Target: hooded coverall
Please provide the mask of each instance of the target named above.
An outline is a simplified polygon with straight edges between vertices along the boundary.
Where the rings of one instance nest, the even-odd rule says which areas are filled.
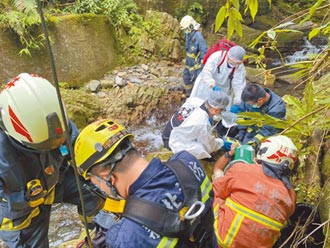
[[[155,157],[149,164],[139,177],[129,188],[129,197],[134,196],[154,202],[172,210],[176,210],[180,208],[183,202],[184,197],[178,180],[171,170]],[[145,226],[143,226],[127,218],[124,217],[110,227],[106,234],[106,241],[107,247],[116,248],[155,248],[153,247],[163,248],[167,247],[188,248],[192,247],[191,244],[184,243],[182,239],[165,237],[153,231]],[[201,224],[198,226],[205,228],[206,234],[205,239],[207,242],[203,248],[216,247],[214,241],[215,241],[213,227],[214,220],[212,213],[212,202],[213,200],[212,185],[198,160],[186,151],[173,155],[170,160],[179,159],[183,164],[191,169],[199,182],[199,186],[202,193],[202,200],[205,204],[205,208],[202,213]]]
[[[243,162],[235,162],[227,171],[223,177],[216,178],[213,182],[213,187],[215,200],[213,205],[215,214],[215,222],[214,226],[217,235],[218,247],[227,247],[248,248],[252,247],[259,248],[271,248],[280,235],[280,231],[287,219],[293,214],[295,207],[295,193],[293,189],[288,189],[282,181],[266,175],[263,171],[262,165],[258,164],[247,164]]]
[[[185,150],[189,152],[199,159],[210,158],[212,152],[218,151],[224,144],[223,140],[212,135],[212,127],[209,120],[209,115],[204,103],[199,107],[195,108],[187,118],[178,126],[174,127],[170,135],[169,145],[173,153],[176,153],[180,151]]]
[[[217,51],[210,55],[208,59],[196,81],[191,94],[191,97],[198,97],[204,100],[207,100],[212,89],[210,86],[211,85],[219,86],[220,90],[221,91],[231,96],[233,95],[233,100],[229,104],[230,107],[233,104],[239,104],[241,101],[241,95],[242,91],[246,84],[246,71],[243,63],[235,68],[232,79],[230,79],[230,75],[233,69],[228,67],[227,59],[228,61],[227,51]],[[221,64],[219,68],[217,67]]]
[[[281,97],[277,95],[269,89],[264,89],[270,96],[269,100],[259,108],[253,108],[250,104],[243,102],[239,105],[240,112],[257,112],[271,116],[280,119],[285,119],[286,113],[286,107],[284,102]],[[280,132],[282,130],[269,125],[263,125],[260,127],[256,125],[253,125],[248,127],[242,126],[238,126],[238,130],[243,134],[239,135],[244,138],[240,138],[243,144],[245,144],[249,141],[255,138],[259,140],[263,139],[264,137],[268,137]]]
[[[43,152],[26,148],[10,138],[0,129],[0,232],[0,236],[9,248],[20,247],[46,248],[49,247],[48,234],[49,223],[52,203],[60,202],[71,203],[77,205],[79,214],[82,214],[78,191],[73,170],[68,164],[67,158],[63,157],[58,149]],[[83,190],[85,205],[85,214],[90,217],[102,207],[103,202],[97,197],[90,194],[90,192]],[[74,142],[78,134],[78,129],[70,120],[71,138],[71,142]]]
[[[198,30],[194,30],[185,36],[186,43],[185,48],[186,52],[186,56],[185,67],[183,73],[183,78],[186,92],[187,96],[189,96],[194,83],[197,77],[202,70],[202,61],[208,49],[206,42],[202,34]]]
[[[204,102],[202,99],[194,97],[189,97],[185,102],[177,111],[171,118],[167,123],[165,128],[162,134],[162,138],[165,149],[166,148],[170,150],[169,143],[170,135],[174,127],[177,127],[182,124],[182,123],[192,112],[195,108],[199,108]]]

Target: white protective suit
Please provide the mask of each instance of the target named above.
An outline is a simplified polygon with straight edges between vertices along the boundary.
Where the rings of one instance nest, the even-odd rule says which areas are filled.
[[[169,145],[173,153],[176,153],[180,151],[185,150],[189,152],[199,159],[207,158],[211,157],[210,153],[214,152],[220,149],[223,145],[223,140],[212,135],[212,129],[211,125],[209,121],[209,116],[207,112],[199,107],[196,107],[192,112],[182,123],[179,127],[174,127],[170,135]]]
[[[202,71],[199,75],[196,80],[190,96],[193,97],[198,97],[204,100],[207,100],[212,89],[210,86],[212,84],[219,86],[220,90],[225,93],[232,97],[232,100],[227,108],[228,110],[232,104],[239,104],[241,101],[241,95],[242,91],[246,84],[246,71],[243,63],[235,68],[233,76],[231,83],[230,82],[229,76],[232,70],[233,69],[228,67],[227,62],[228,57],[227,55],[228,51],[221,51],[223,50],[212,53],[204,66]],[[217,68],[223,59],[224,61],[220,67],[219,73]],[[226,57],[224,60],[224,56]]]

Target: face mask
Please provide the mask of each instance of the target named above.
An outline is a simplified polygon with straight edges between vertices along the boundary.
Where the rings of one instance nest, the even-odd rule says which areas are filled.
[[[221,115],[214,115],[212,118],[213,120],[217,122],[218,121],[221,119]]]
[[[260,108],[258,105],[254,104],[250,106],[253,108],[257,108],[256,109]]]
[[[190,34],[189,30],[184,30],[184,32],[186,35]]]

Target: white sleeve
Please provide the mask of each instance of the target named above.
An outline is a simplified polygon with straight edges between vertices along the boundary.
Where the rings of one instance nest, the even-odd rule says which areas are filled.
[[[222,139],[215,138],[211,133],[211,125],[209,124],[208,117],[207,113],[201,109],[197,109],[178,127],[173,128],[170,137],[169,141],[169,145],[173,153],[176,153],[180,151],[185,150],[189,152],[199,159],[211,157],[210,153],[219,150],[223,145]]]
[[[214,73],[215,75],[218,66],[223,59],[226,53],[225,51],[219,51],[212,54],[211,54],[203,68],[202,72],[201,73],[201,78],[202,82],[200,83],[205,83],[209,88],[211,84],[216,84],[216,82],[214,78]]]
[[[234,73],[232,81],[232,88],[234,93],[233,104],[239,104],[241,101],[241,94],[246,84],[246,72],[245,68],[243,64],[241,64],[241,65],[237,67]]]

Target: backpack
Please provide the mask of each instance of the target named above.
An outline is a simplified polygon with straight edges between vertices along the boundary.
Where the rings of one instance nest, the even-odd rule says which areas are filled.
[[[176,176],[183,192],[184,196],[184,202],[181,207],[180,211],[173,211],[151,201],[134,196],[131,196],[127,198],[121,215],[141,225],[145,226],[158,233],[164,236],[172,238],[178,238],[189,247],[194,248],[209,248],[213,245],[211,228],[212,229],[214,221],[214,216],[211,208],[202,214],[205,208],[200,205],[196,205],[197,207],[193,208],[190,214],[191,218],[184,218],[184,213],[188,214],[187,208],[195,206],[196,202],[202,201],[202,193],[200,189],[199,182],[195,176],[193,171],[184,165],[180,160],[170,160],[164,163]],[[105,247],[105,230],[96,225],[98,227],[95,235],[92,240],[93,247],[97,248],[101,248]],[[105,196],[99,192],[100,190],[95,186],[91,184],[84,184],[84,187],[105,200]],[[87,237],[85,240],[79,243],[75,248],[85,248],[87,243]]]
[[[211,54],[215,53],[214,52],[222,50],[228,52],[228,50],[232,47],[237,45],[234,42],[230,41],[225,38],[222,39],[217,42],[217,43],[212,45],[208,50],[205,55],[203,59],[203,65],[205,65],[207,61]],[[220,67],[223,63],[227,55],[227,53],[217,67],[219,74],[219,69]],[[235,67],[234,67],[229,77],[230,77],[232,80],[235,69]]]
[[[164,236],[172,238],[179,238],[191,248],[209,248],[214,244],[210,240],[212,236],[208,227],[213,227],[214,219],[212,209],[210,209],[202,215],[202,211],[204,211],[204,205],[202,202],[202,193],[199,187],[199,182],[195,176],[193,171],[184,165],[180,160],[176,159],[177,160],[170,160],[164,163],[176,176],[183,192],[185,200],[180,210],[176,211],[171,210],[151,201],[134,196],[130,196],[126,200],[123,216],[141,225],[145,226],[158,233]],[[189,214],[187,213],[191,211],[193,218],[184,218],[183,213]],[[197,202],[201,203],[203,206],[198,204],[195,206]],[[192,207],[191,209],[187,211],[188,207]]]

